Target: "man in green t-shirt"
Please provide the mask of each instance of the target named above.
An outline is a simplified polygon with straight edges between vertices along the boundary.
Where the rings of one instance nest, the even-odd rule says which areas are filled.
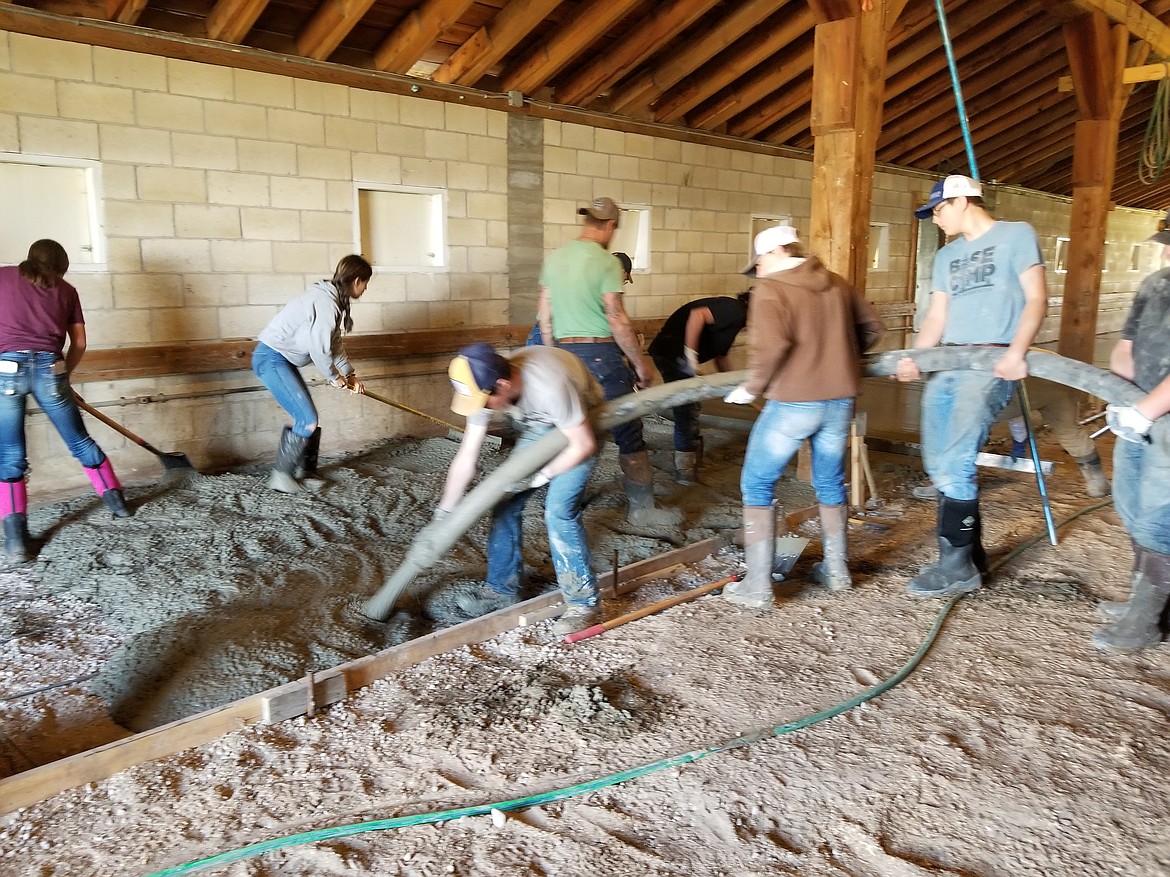
[[[541,272],[538,316],[543,343],[563,348],[578,356],[598,380],[608,401],[651,385],[654,373],[622,304],[622,267],[607,250],[620,221],[620,208],[611,198],[601,196],[577,211],[583,218],[579,236],[548,255]],[[629,501],[629,521],[637,526],[674,527],[681,523],[681,512],[655,508],[651,465],[640,419],[615,427],[611,432],[618,447],[625,491]]]

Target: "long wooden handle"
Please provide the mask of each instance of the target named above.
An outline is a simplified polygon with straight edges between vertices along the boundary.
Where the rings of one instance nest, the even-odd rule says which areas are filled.
[[[642,608],[590,627],[586,629],[566,636],[565,642],[574,643],[612,629],[698,597],[738,580],[739,576],[732,575],[700,586],[694,589],[678,594]]]
[[[74,391],[74,398],[80,408],[106,425],[146,449],[154,453],[160,453],[147,442],[116,421],[101,412],[88,403]]]
[[[413,408],[385,397],[366,389],[362,394],[382,403],[424,418],[438,424],[460,432],[464,432],[463,428],[456,425],[433,416],[425,412]]]

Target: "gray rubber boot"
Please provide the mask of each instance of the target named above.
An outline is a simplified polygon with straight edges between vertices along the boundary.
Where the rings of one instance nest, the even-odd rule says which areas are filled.
[[[276,463],[266,484],[268,488],[290,494],[303,492],[304,489],[295,478],[296,469],[303,464],[303,455],[309,439],[295,434],[290,427],[285,427],[282,432]]]
[[[22,513],[15,513],[7,516],[3,519],[5,542],[5,557],[12,563],[25,563],[29,558],[28,548],[29,536],[27,528],[27,516]]]
[[[1096,608],[1099,616],[1102,620],[1110,623],[1121,620],[1127,613],[1129,608],[1129,600],[1121,601],[1099,601]],[[1143,547],[1132,541],[1133,561],[1130,586],[1132,592],[1133,586],[1133,581],[1142,562]]]
[[[732,603],[752,609],[765,609],[773,606],[772,574],[775,550],[775,512],[772,506],[743,506],[743,525],[744,555],[747,568],[744,578],[725,586],[722,591],[723,597]]]
[[[653,488],[653,471],[647,450],[630,454],[619,454],[619,463],[623,473],[623,486],[629,501],[628,522],[638,527],[660,528],[667,527],[674,528],[681,524],[683,516],[681,510],[656,508]]]
[[[926,500],[937,500],[939,493],[937,489],[931,484],[915,486],[911,491],[912,496],[917,499]]]
[[[1111,491],[1110,482],[1104,473],[1099,454],[1095,451],[1084,457],[1073,458],[1077,463],[1083,477],[1087,496],[1094,498],[1108,496]]]
[[[940,558],[937,563],[927,564],[908,584],[907,592],[914,597],[946,598],[975,591],[982,585],[982,575],[973,558],[975,546],[979,544],[980,524],[977,501],[954,500],[940,493],[938,539]]]
[[[675,480],[678,484],[686,486],[698,484],[699,453],[695,451],[674,451],[674,461],[676,471]]]
[[[1099,649],[1111,652],[1128,652],[1159,644],[1163,637],[1162,615],[1170,600],[1170,556],[1143,548],[1131,585],[1131,593],[1126,613],[1119,621],[1095,632],[1092,637],[1093,645]]]
[[[457,596],[454,601],[459,610],[471,618],[478,617],[514,605],[519,602],[519,596],[515,594],[504,594],[496,591],[486,584],[479,585],[474,591]]]
[[[847,553],[848,507],[843,504],[831,506],[819,505],[819,513],[822,529],[823,561],[812,565],[812,577],[815,582],[825,585],[831,590],[838,591],[850,589],[852,585]]]

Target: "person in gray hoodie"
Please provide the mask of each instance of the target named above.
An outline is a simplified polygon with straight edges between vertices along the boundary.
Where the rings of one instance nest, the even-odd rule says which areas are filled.
[[[362,256],[352,254],[341,258],[332,279],[317,281],[284,307],[261,332],[252,359],[253,371],[293,420],[292,426],[283,428],[275,466],[267,483],[267,487],[286,493],[295,493],[304,490],[303,480],[315,478],[321,435],[316,408],[299,369],[312,362],[333,387],[361,394],[364,389],[347,357],[342,336],[352,330],[351,302],[362,297],[372,276],[372,267]]]

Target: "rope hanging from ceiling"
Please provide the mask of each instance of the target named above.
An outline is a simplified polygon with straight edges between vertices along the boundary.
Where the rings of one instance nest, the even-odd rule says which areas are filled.
[[[1151,111],[1138,160],[1138,176],[1141,183],[1148,186],[1152,185],[1161,177],[1170,159],[1170,62],[1167,62],[1167,75],[1158,82]]]

